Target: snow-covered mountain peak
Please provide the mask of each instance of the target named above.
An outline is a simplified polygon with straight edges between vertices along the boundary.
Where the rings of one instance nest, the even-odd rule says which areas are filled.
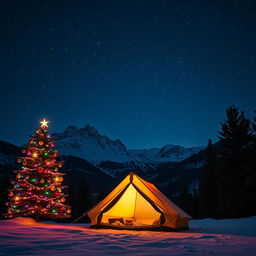
[[[81,128],[81,131],[85,133],[86,135],[90,136],[99,137],[101,136],[96,128],[87,124],[84,128]]]
[[[57,147],[62,155],[71,155],[81,157],[94,164],[98,164],[104,161],[109,161],[121,163],[136,163],[143,166],[165,162],[178,162],[198,152],[204,148],[201,147],[187,148],[177,145],[168,144],[160,148],[142,149],[137,149],[129,150],[120,139],[113,140],[105,135],[101,135],[96,128],[87,124],[84,128],[79,128],[72,126],[67,127],[63,133],[54,134],[58,138],[56,142]]]
[[[79,134],[79,129],[75,126],[71,126],[73,125],[69,126],[68,126],[64,132],[59,134],[58,135],[58,136],[63,138],[66,137],[64,138],[78,136]]]
[[[120,139],[112,140],[106,136],[99,133],[96,128],[87,124],[84,128],[78,128],[74,126],[68,126],[64,132],[53,134],[58,138],[56,142],[57,148],[61,150],[60,154],[67,155],[71,155],[85,158],[87,161],[94,163],[98,163],[102,161],[116,161],[125,162],[131,160],[129,153],[124,145]]]
[[[66,128],[63,133],[58,133],[58,137],[59,139],[64,138],[83,137],[99,137],[101,136],[97,130],[97,129],[92,126],[91,126],[87,124],[84,128],[78,128],[75,126],[71,125]]]

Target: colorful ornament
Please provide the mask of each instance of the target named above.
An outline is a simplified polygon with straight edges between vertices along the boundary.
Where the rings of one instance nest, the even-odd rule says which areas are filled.
[[[51,188],[51,191],[55,191],[56,189],[55,185],[54,187],[53,185]]]
[[[40,180],[41,185],[43,182],[44,184],[44,179],[42,177]]]
[[[71,213],[71,209],[68,208],[66,212],[69,214]]]
[[[38,173],[43,173],[43,170],[45,170],[41,167],[38,168]]]
[[[20,179],[21,177],[22,176],[18,173],[16,176],[17,179]]]
[[[40,141],[39,142],[38,144],[41,146],[44,145],[44,141],[42,140]]]

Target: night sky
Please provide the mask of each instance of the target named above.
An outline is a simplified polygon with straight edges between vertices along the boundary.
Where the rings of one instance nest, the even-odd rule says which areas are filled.
[[[225,116],[225,108],[233,103],[250,115],[256,107],[256,1],[206,1],[187,1],[133,0],[99,1],[95,0],[67,1],[33,1],[7,1],[0,2],[0,26],[1,30],[0,51],[0,89],[1,101],[0,116],[1,120],[0,139],[19,145],[27,142],[28,138],[43,116],[51,121],[50,129],[53,133],[62,131],[69,125],[83,127],[87,124],[94,126],[102,133],[113,139],[119,138],[130,148],[143,148],[173,144],[188,146],[205,145],[209,137],[216,141],[217,130]]]

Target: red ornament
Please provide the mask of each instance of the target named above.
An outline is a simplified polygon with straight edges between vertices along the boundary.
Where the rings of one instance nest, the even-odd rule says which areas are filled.
[[[26,183],[22,183],[22,184],[20,185],[24,187],[28,185]]]
[[[38,173],[43,173],[43,170],[45,170],[41,167],[38,168]]]
[[[27,155],[30,156],[31,154],[31,152],[29,151],[27,151]]]

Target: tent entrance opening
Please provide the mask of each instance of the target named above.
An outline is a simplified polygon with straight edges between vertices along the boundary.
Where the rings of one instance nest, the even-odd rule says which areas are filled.
[[[160,221],[161,213],[155,210],[153,206],[138,192],[132,184],[130,184],[124,193],[118,201],[107,212],[103,213],[101,221],[102,224],[107,224],[117,226],[156,226],[160,225]]]

